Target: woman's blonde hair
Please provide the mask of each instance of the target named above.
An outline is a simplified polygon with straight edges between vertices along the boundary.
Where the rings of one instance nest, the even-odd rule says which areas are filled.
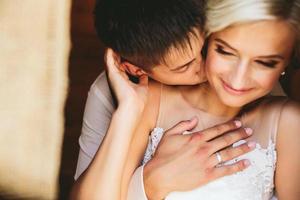
[[[206,26],[206,33],[208,36],[212,33],[220,31],[230,26],[245,23],[263,20],[281,19],[287,21],[294,29],[297,35],[297,41],[295,45],[294,56],[299,62],[300,54],[300,0],[208,0],[206,10],[207,19]]]

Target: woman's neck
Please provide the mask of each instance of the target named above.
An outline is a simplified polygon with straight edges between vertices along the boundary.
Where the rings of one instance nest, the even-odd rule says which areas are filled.
[[[230,119],[236,116],[240,112],[241,108],[242,107],[231,107],[223,104],[222,102],[217,95],[213,88],[212,89],[208,82],[205,83],[203,83],[196,86],[188,86],[188,88],[184,87],[181,88],[181,92],[185,100],[194,107],[198,109],[204,110],[204,111],[217,116],[228,117],[228,119]]]

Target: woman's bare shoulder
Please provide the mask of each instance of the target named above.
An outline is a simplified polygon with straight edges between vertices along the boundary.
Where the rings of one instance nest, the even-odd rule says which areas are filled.
[[[289,99],[285,104],[282,112],[282,115],[285,115],[285,117],[291,117],[300,118],[300,102],[297,102]]]
[[[279,113],[279,127],[283,126],[284,127],[290,125],[296,125],[296,124],[300,126],[300,102],[297,102],[292,100],[287,97],[267,97],[259,107],[258,109],[265,114],[271,113],[269,114],[271,115],[275,112]]]
[[[278,153],[277,154],[276,174],[275,183],[278,196],[279,199],[291,195],[290,199],[294,199],[295,195],[299,197],[299,183],[300,178],[299,174],[300,166],[300,109],[300,103],[291,100],[287,100],[282,109],[280,118],[278,131],[277,136],[276,148]]]
[[[300,153],[300,103],[295,101],[289,100],[287,100],[282,109],[278,126],[277,142],[277,146],[281,153],[286,152],[285,154],[288,155],[293,152],[296,151]]]
[[[297,102],[293,101],[287,97],[285,96],[269,96],[258,100],[251,105],[249,105],[247,106],[251,109],[249,110],[257,110],[264,113],[265,114],[276,112],[280,112],[281,113],[282,111],[289,112],[288,110],[294,107],[295,108],[299,107],[300,104]]]
[[[289,129],[293,129],[297,128],[298,129],[297,131],[299,135],[300,133],[300,103],[289,99],[290,100],[287,100],[282,109],[280,119],[279,126],[280,130],[286,130],[287,134],[288,133],[293,131],[288,131]]]

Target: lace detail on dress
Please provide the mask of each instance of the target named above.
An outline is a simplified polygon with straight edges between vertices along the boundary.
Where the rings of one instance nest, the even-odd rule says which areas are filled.
[[[149,137],[149,140],[148,144],[144,157],[142,164],[144,165],[145,164],[151,159],[154,154],[157,147],[163,135],[164,130],[161,128],[157,128],[159,127],[155,128],[154,128]]]
[[[249,159],[251,165],[245,170],[232,175],[223,177],[197,189],[185,192],[171,192],[166,198],[166,200],[199,200],[201,197],[201,200],[269,200],[273,197],[274,183],[274,174],[276,163],[276,156],[275,144],[270,140],[267,148],[262,148],[260,144],[257,144],[254,150],[233,160],[223,163],[223,165],[230,165],[242,159]],[[145,154],[143,163],[148,162],[152,157],[163,135],[163,129],[159,128],[155,128],[150,135],[147,149]],[[247,142],[242,140],[232,145],[235,147]]]
[[[241,172],[235,174],[227,177],[232,177],[231,184],[236,185],[241,183],[241,187],[249,188],[249,191],[245,191],[243,192],[252,195],[248,198],[244,197],[244,194],[240,194],[246,199],[265,200],[269,200],[273,196],[274,184],[274,173],[276,165],[277,156],[275,148],[275,144],[270,140],[267,148],[262,148],[260,144],[256,143],[256,148],[252,151],[231,161],[224,163],[226,165],[232,164],[238,161],[243,159],[247,159],[251,162],[251,166],[247,169]],[[245,140],[241,140],[233,145],[235,147],[240,145],[246,142]],[[248,183],[243,185],[241,178],[248,179],[243,182]]]

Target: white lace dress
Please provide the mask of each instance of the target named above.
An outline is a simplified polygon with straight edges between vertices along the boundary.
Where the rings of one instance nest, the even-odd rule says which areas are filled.
[[[275,145],[270,139],[267,148],[262,148],[258,143],[254,150],[234,160],[224,163],[225,165],[230,164],[245,158],[249,159],[251,163],[250,167],[241,172],[231,175],[223,177],[191,191],[179,192],[174,191],[167,196],[165,200],[264,200],[277,199],[273,196],[274,184],[274,175],[276,159],[276,154]],[[150,136],[148,146],[144,157],[143,164],[150,160],[155,151],[158,144],[163,134],[163,128],[155,128]],[[241,141],[233,145],[238,146],[246,141]]]

